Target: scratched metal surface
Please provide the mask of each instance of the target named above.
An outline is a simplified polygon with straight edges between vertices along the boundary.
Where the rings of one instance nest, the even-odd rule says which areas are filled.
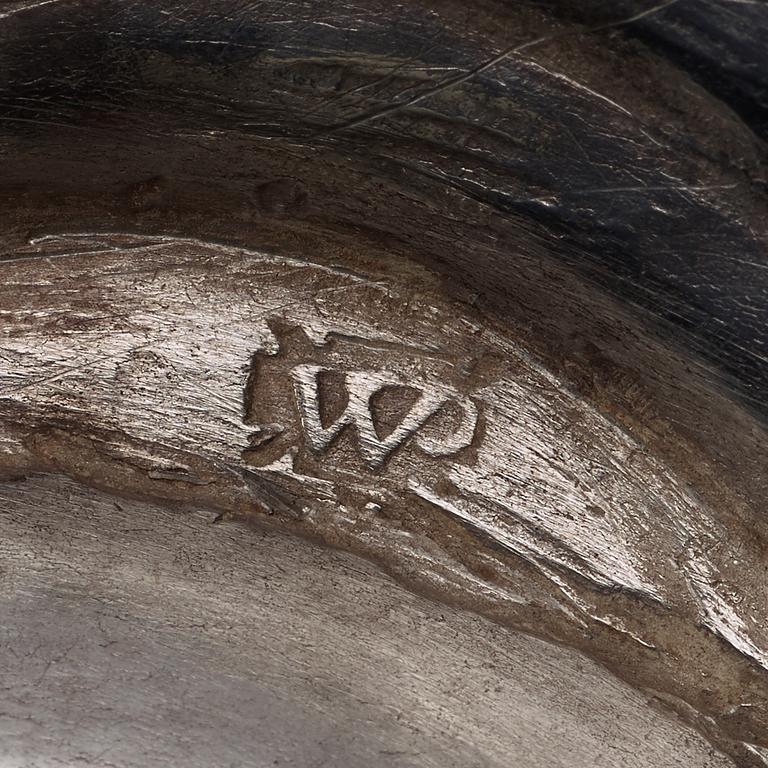
[[[364,561],[274,533],[253,534],[234,523],[210,524],[214,516],[190,509],[179,529],[178,514],[150,504],[111,497],[53,477],[0,485],[3,577],[0,583],[0,650],[4,689],[0,727],[0,764],[11,767],[90,765],[144,766],[170,762],[190,766],[449,766],[567,766],[617,768],[726,768],[732,763],[689,727],[669,717],[662,704],[620,682],[581,655],[407,593]],[[53,535],[49,521],[54,511],[62,526]]]
[[[503,329],[470,309],[442,299],[429,275],[374,274],[189,240],[112,235],[44,237],[5,263],[2,302],[5,325],[0,369],[2,464],[8,474],[57,471],[112,491],[174,501],[192,500],[230,515],[270,517],[292,531],[365,554],[422,590],[588,652],[638,686],[660,691],[682,715],[704,727],[717,744],[738,733],[751,745],[764,744],[768,642],[764,556],[753,530],[710,502],[595,406],[573,393]]]
[[[0,375],[0,462],[9,476],[52,470],[105,490],[258,518],[373,559],[413,588],[586,653],[639,690],[650,691],[741,766],[763,766],[768,742],[766,579],[768,257],[766,253],[766,4],[728,1],[615,2],[465,3],[223,2],[15,1],[0,4],[0,205],[3,213]]]
[[[712,2],[479,4],[474,15],[448,1],[393,9],[388,3],[250,3],[232,0],[211,7],[190,3],[56,0],[52,2],[6,2],[1,21],[4,186],[8,191],[100,199],[114,211],[118,188],[167,174],[173,208],[216,213],[301,208],[306,196],[318,201],[311,217],[385,234],[477,281],[479,290],[502,303],[529,260],[548,254],[673,326],[676,337],[699,350],[759,410],[766,403],[765,139],[765,60],[761,58],[768,20],[765,3]],[[264,187],[278,177],[302,190]]]

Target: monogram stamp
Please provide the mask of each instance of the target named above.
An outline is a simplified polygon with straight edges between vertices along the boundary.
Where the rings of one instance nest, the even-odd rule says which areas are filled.
[[[332,336],[323,346],[312,343],[300,327],[274,327],[280,345],[277,355],[256,355],[246,391],[246,421],[256,427],[244,456],[249,465],[263,467],[292,456],[315,475],[326,476],[345,471],[380,473],[396,462],[404,470],[415,470],[426,463],[452,456],[458,460],[477,443],[480,415],[477,401],[454,380],[456,364],[429,351],[395,344],[377,344],[369,340]]]
[[[418,393],[415,401],[388,433],[383,433],[374,416],[374,401],[387,390],[413,389],[408,383],[377,371],[347,371],[342,375],[347,397],[347,405],[339,417],[326,427],[322,423],[318,379],[320,375],[334,372],[317,365],[298,365],[289,372],[294,384],[297,402],[306,440],[311,449],[317,453],[323,452],[346,427],[354,427],[357,432],[358,446],[362,459],[371,471],[380,468],[394,451],[411,439],[425,453],[435,457],[453,455],[471,444],[477,424],[477,407],[471,400],[444,386],[432,385],[416,388]],[[456,431],[439,438],[420,433],[427,422],[451,402],[458,406],[462,414]]]

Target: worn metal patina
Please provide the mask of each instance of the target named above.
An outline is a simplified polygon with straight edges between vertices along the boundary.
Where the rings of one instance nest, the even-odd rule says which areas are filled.
[[[760,766],[768,764],[767,360],[766,150],[768,9],[760,2],[562,2],[286,3],[45,0],[0,5],[0,243],[0,669],[0,765],[293,765]]]

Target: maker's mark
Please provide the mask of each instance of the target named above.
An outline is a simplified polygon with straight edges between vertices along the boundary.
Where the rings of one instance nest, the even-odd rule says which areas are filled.
[[[311,364],[302,364],[290,370],[305,438],[312,451],[321,454],[348,427],[355,427],[357,434],[359,452],[366,465],[373,470],[379,469],[393,452],[412,439],[423,452],[435,457],[452,455],[469,446],[473,442],[478,420],[477,407],[472,400],[445,386],[431,385],[414,386],[387,373],[359,370],[341,372]],[[413,389],[418,392],[417,399],[387,433],[385,425],[378,423],[374,411],[374,401],[387,390],[404,390]],[[323,425],[319,378],[323,373],[342,373],[347,403],[340,415],[327,426]],[[436,436],[420,433],[426,422],[452,403],[460,410],[461,416],[454,432]]]
[[[264,466],[289,454],[303,452],[310,461],[323,463],[325,470],[344,467],[359,472],[361,464],[370,471],[380,471],[401,450],[409,449],[409,469],[416,469],[414,462],[459,455],[477,443],[479,412],[475,401],[450,380],[457,375],[451,361],[430,356],[419,350],[396,346],[379,347],[346,337],[331,340],[324,346],[313,345],[301,329],[277,329],[280,349],[278,355],[258,355],[253,364],[246,397],[246,420],[256,426],[246,455],[249,464]]]

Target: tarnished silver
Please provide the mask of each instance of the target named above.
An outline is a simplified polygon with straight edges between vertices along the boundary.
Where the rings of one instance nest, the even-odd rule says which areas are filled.
[[[504,328],[441,298],[428,275],[401,277],[179,239],[112,235],[65,235],[38,240],[4,265],[3,413],[2,460],[6,473],[63,473],[100,489],[203,507],[228,516],[268,516],[293,531],[369,556],[423,591],[583,649],[594,647],[618,672],[629,657],[644,675],[659,677],[653,694],[670,703],[701,687],[701,669],[707,668],[706,688],[727,684],[727,677],[759,678],[768,664],[762,597],[764,574],[753,541],[634,439],[538,363]],[[698,660],[665,670],[669,658]],[[19,563],[18,544],[7,542],[9,557]],[[258,664],[278,649],[261,648]],[[547,749],[536,758],[542,765],[553,758]],[[63,557],[79,569],[77,551]],[[99,515],[110,502],[96,496]],[[445,649],[456,665],[458,649]]]
[[[768,764],[768,408],[768,271],[765,179],[768,10],[754,2],[506,3],[412,3],[203,3],[51,0],[0,6],[0,689],[0,765],[491,766],[759,768]]]

